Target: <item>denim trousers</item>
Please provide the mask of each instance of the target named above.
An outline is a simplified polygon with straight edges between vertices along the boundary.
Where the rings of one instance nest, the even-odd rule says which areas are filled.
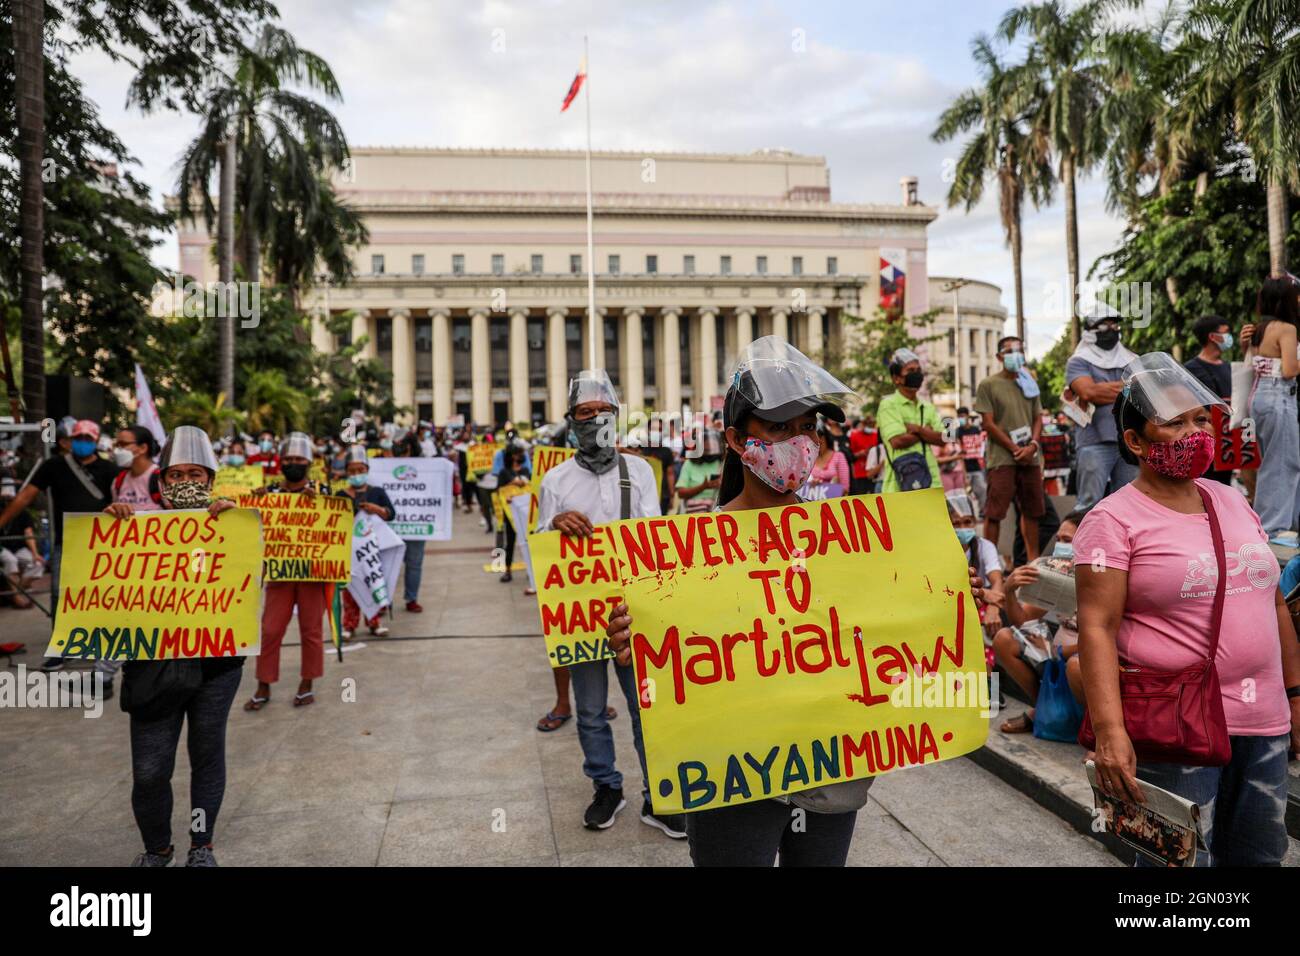
[[[1297,513],[1300,509],[1300,427],[1297,422],[1296,380],[1271,377],[1259,377],[1250,409],[1255,425],[1261,459],[1256,482],[1254,508],[1265,531],[1271,536],[1297,527]]]
[[[404,574],[404,599],[406,603],[418,601],[418,596],[422,578],[422,568],[425,552],[426,541],[422,540],[405,541]]]
[[[646,784],[642,792],[643,798],[649,799],[648,783],[634,670],[631,664],[624,666],[604,660],[569,665],[569,671],[577,712],[578,734],[584,757],[583,772],[598,786],[622,787],[622,776],[615,766],[615,750],[613,732],[606,715],[609,667],[612,665],[625,700],[632,725],[634,744]]]
[[[1137,777],[1199,804],[1202,830],[1208,851],[1198,851],[1196,866],[1280,866],[1289,844],[1285,821],[1287,799],[1289,733],[1277,736],[1231,736],[1232,760],[1224,767],[1181,766],[1172,764],[1138,763]],[[1138,866],[1157,866],[1139,855]]]
[[[1117,442],[1099,442],[1078,449],[1076,465],[1077,475],[1077,496],[1075,504],[1075,510],[1087,510],[1093,507],[1105,496],[1118,490],[1135,479],[1138,474],[1138,468],[1122,460]]]

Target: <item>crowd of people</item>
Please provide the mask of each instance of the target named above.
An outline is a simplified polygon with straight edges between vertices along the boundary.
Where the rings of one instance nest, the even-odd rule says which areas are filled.
[[[966,556],[989,658],[1031,706],[996,730],[1088,743],[1104,793],[1140,804],[1142,780],[1201,803],[1209,863],[1277,864],[1285,850],[1286,763],[1300,727],[1300,654],[1285,597],[1300,581],[1300,558],[1282,569],[1270,545],[1293,543],[1300,503],[1300,431],[1296,415],[1298,284],[1288,277],[1264,283],[1254,319],[1234,335],[1227,321],[1207,315],[1192,328],[1201,350],[1183,365],[1162,352],[1138,356],[1125,347],[1119,317],[1094,314],[1067,365],[1062,411],[1048,412],[1019,338],[998,342],[1001,370],[978,384],[972,407],[941,412],[926,395],[926,359],[911,348],[898,348],[887,364],[894,391],[867,409],[853,391],[785,341],[765,336],[743,349],[720,413],[691,430],[651,424],[620,434],[618,391],[602,369],[584,370],[570,381],[566,418],[551,426],[368,423],[358,412],[353,436],[263,433],[213,439],[198,428],[179,425],[163,441],[139,424],[108,432],[88,419],[60,424],[56,449],[20,483],[13,471],[0,479],[0,550],[8,602],[20,608],[43,596],[36,584],[48,574],[50,607],[58,606],[64,514],[102,512],[123,520],[145,510],[206,508],[216,514],[236,504],[212,493],[221,466],[261,468],[260,494],[344,495],[355,510],[388,521],[398,517],[388,495],[368,479],[374,457],[447,457],[456,465],[456,499],[496,538],[510,584],[519,530],[494,518],[494,495],[532,484],[534,447],[563,445],[575,451],[540,480],[535,531],[587,536],[605,522],[679,512],[752,510],[830,496],[943,488],[953,534]],[[138,866],[171,864],[171,773],[182,723],[188,720],[193,796],[206,824],[191,834],[189,865],[213,866],[212,835],[225,785],[225,730],[244,658],[194,661],[197,691],[170,707],[140,701],[154,662],[126,664],[123,695],[132,697],[133,806],[144,843]],[[814,801],[803,794],[681,815],[657,813],[643,783],[640,819],[672,839],[687,839],[696,865],[843,865],[869,779],[826,786]],[[554,669],[556,702],[535,727],[550,734],[576,715],[583,770],[594,788],[583,825],[606,830],[626,804],[610,723],[619,715],[608,703],[610,665],[625,702],[644,783],[647,778],[638,699],[628,646],[635,608],[618,607],[606,631],[617,658]],[[297,616],[302,658],[294,706],[308,706],[324,669],[325,583],[268,582],[266,588],[256,689],[243,708],[256,713],[271,702],[285,631]],[[1200,752],[1187,743],[1183,726],[1144,719],[1127,685],[1131,672],[1200,682],[1210,720]],[[1244,403],[1260,470],[1214,469],[1217,422]],[[406,612],[419,614],[424,541],[406,542],[403,597]],[[343,636],[387,634],[383,613],[364,620],[359,605],[344,596]],[[1231,363],[1236,341],[1249,350],[1250,394],[1235,394]],[[497,446],[490,467],[470,464],[475,445]],[[48,535],[35,521],[32,507],[49,493]],[[119,664],[97,661],[109,696]],[[790,804],[814,811],[794,827]]]

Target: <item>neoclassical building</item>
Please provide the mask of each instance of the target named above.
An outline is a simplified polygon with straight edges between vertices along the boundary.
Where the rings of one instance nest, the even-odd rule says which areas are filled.
[[[952,377],[958,388],[930,396],[937,406],[951,410],[964,405],[973,407],[976,388],[982,379],[1001,370],[997,357],[997,341],[1004,336],[1008,311],[1001,303],[1001,289],[992,283],[965,278],[933,276],[929,278],[928,300],[930,309],[937,309],[938,313],[930,330],[931,335],[939,334],[944,337],[929,344],[928,355],[932,368],[948,368],[961,371]]]
[[[666,411],[717,408],[738,349],[756,336],[775,333],[815,357],[843,342],[845,313],[872,315],[883,298],[901,296],[906,314],[925,312],[937,287],[926,278],[926,228],[938,213],[917,200],[915,179],[904,179],[897,204],[832,203],[829,170],[824,158],[767,150],[749,154],[602,152],[592,156],[598,355],[630,407]],[[370,243],[356,252],[356,280],[343,287],[320,285],[308,295],[315,347],[327,352],[365,336],[365,351],[392,369],[395,399],[423,419],[441,422],[458,413],[475,422],[556,420],[563,415],[568,377],[588,361],[584,153],[576,151],[398,148],[357,148],[335,186],[367,222]],[[212,278],[209,236],[191,229],[180,234],[181,270],[202,281]],[[351,332],[336,342],[321,319],[326,313],[351,315]],[[973,317],[977,288],[961,290],[970,302]]]

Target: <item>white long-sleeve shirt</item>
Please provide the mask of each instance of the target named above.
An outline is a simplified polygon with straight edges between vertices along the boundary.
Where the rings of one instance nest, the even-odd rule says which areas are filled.
[[[594,526],[621,519],[621,490],[619,484],[620,469],[615,466],[599,476],[580,466],[573,457],[544,474],[540,488],[537,532],[552,530],[551,523],[557,514],[567,511],[583,513]],[[658,517],[661,512],[658,492],[652,469],[645,460],[634,455],[624,455],[632,485],[629,518]]]

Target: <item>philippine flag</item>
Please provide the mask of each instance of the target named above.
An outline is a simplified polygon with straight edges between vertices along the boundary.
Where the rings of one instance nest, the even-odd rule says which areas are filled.
[[[561,108],[561,112],[566,111],[577,96],[587,75],[587,64],[585,55],[581,62],[577,73],[572,82]]]

